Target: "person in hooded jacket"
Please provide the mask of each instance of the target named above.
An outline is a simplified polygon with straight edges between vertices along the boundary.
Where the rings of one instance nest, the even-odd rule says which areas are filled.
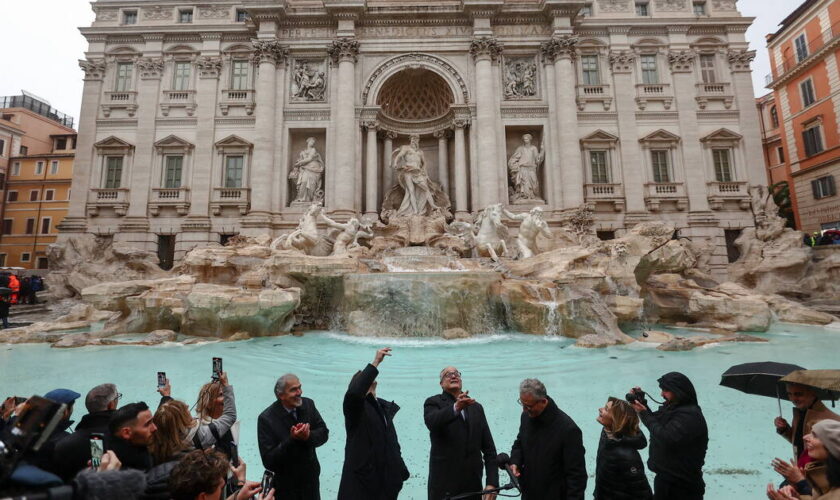
[[[73,433],[57,442],[53,455],[53,461],[56,465],[56,473],[66,482],[72,480],[76,474],[87,467],[88,462],[91,458],[90,439],[92,433],[99,433],[105,436],[108,432],[108,423],[117,407],[120,395],[115,384],[106,383],[97,386],[90,390],[86,396],[85,403],[88,413],[81,418]]]
[[[702,470],[708,445],[708,429],[692,383],[684,374],[677,372],[670,372],[658,379],[661,394],[665,401],[658,411],[653,412],[644,404],[637,399],[632,403],[642,422],[650,431],[650,448],[648,466],[656,474],[654,482],[654,500],[701,500],[705,492]],[[631,391],[642,391],[637,387]]]
[[[391,355],[391,348],[384,348],[377,351],[374,360],[361,371],[353,376],[344,398],[343,408],[347,435],[345,450],[345,458],[338,495],[338,500],[397,500],[404,481],[408,479],[409,472],[403,460],[393,419],[399,408],[396,404],[376,397],[378,367],[385,357]]]
[[[610,397],[604,407],[599,409],[597,420],[603,427],[597,452],[594,500],[649,500],[653,498],[653,494],[645,474],[645,470],[639,451],[647,446],[646,438],[639,428],[639,419],[632,406],[626,401]]]
[[[24,456],[24,461],[39,468],[54,474],[57,472],[57,464],[54,460],[54,451],[57,444],[63,439],[71,435],[69,429],[74,422],[70,417],[72,416],[75,400],[80,397],[80,394],[68,389],[59,388],[51,391],[44,395],[44,398],[62,404],[66,405],[65,411],[63,417],[50,435],[42,445],[38,451],[29,450]]]

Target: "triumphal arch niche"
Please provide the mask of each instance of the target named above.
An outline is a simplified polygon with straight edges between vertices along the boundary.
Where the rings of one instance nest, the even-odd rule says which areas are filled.
[[[445,220],[468,219],[496,204],[516,215],[541,207],[549,224],[559,225],[567,211],[586,204],[594,209],[596,228],[607,238],[645,220],[665,220],[680,228],[680,235],[715,239],[713,266],[725,267],[726,239],[753,223],[747,186],[766,183],[750,76],[753,56],[743,35],[751,22],[739,14],[734,0],[281,0],[235,3],[213,0],[171,6],[153,1],[98,0],[92,4],[97,19],[82,31],[88,40],[84,92],[70,213],[61,230],[115,234],[115,238],[154,251],[163,235],[174,240],[175,259],[192,246],[237,234],[280,234],[295,228],[301,215],[317,202],[332,220],[344,222],[354,217],[382,223],[408,214],[441,215]]]

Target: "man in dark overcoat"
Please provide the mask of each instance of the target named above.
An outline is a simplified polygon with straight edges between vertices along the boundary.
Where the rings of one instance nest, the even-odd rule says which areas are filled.
[[[424,405],[424,415],[425,423],[430,432],[431,445],[428,487],[428,500],[442,500],[447,497],[494,488],[498,485],[499,475],[496,459],[496,449],[482,405],[462,390],[461,372],[450,366],[443,369],[440,374],[441,394],[427,398]],[[481,494],[470,498],[480,500]],[[482,468],[486,476],[482,483]]]
[[[329,434],[328,429],[314,403],[311,399],[302,397],[302,387],[299,378],[292,374],[286,374],[279,378],[275,386],[276,401],[262,412],[258,418],[257,434],[261,458],[265,468],[274,473],[275,500],[320,500],[319,481],[320,467],[315,450],[327,442]]]
[[[391,348],[384,348],[377,351],[374,360],[353,377],[344,398],[343,407],[347,437],[345,451],[345,458],[338,496],[338,500],[396,500],[404,482],[410,476],[401,455],[401,451],[393,419],[399,408],[396,404],[376,397],[378,367],[385,357],[391,355]]]
[[[585,451],[582,441],[582,432],[572,419],[557,406],[553,399],[548,397],[545,386],[538,379],[525,379],[520,385],[520,404],[523,408],[519,432],[512,448],[511,459],[513,472],[519,479],[523,500],[583,500],[587,482],[587,476],[584,459]]]

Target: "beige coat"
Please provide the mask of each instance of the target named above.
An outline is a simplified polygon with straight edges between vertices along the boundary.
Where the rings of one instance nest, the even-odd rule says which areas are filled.
[[[803,432],[803,436],[809,434],[814,424],[822,420],[830,419],[831,420],[840,421],[840,416],[830,410],[820,401],[816,401],[805,413],[805,420]],[[793,433],[798,423],[799,417],[799,413],[794,411],[794,417],[790,427],[782,434],[789,442],[793,443]],[[794,450],[795,456],[798,457],[801,450]]]

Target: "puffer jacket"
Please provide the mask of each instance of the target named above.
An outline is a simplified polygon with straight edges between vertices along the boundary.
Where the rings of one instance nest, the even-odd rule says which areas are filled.
[[[634,436],[611,436],[602,430],[597,454],[594,499],[599,500],[652,500],[652,491],[646,477],[643,462],[638,451],[647,447],[647,440],[641,432]]]
[[[646,410],[639,413],[640,419],[650,432],[650,449],[648,465],[652,471],[662,476],[672,483],[682,483],[703,492],[705,486],[702,470],[708,445],[708,428],[701,409],[697,403],[696,393],[692,384],[686,376],[677,372],[670,372],[659,379],[660,387],[675,394],[677,400],[663,404],[657,412]]]

